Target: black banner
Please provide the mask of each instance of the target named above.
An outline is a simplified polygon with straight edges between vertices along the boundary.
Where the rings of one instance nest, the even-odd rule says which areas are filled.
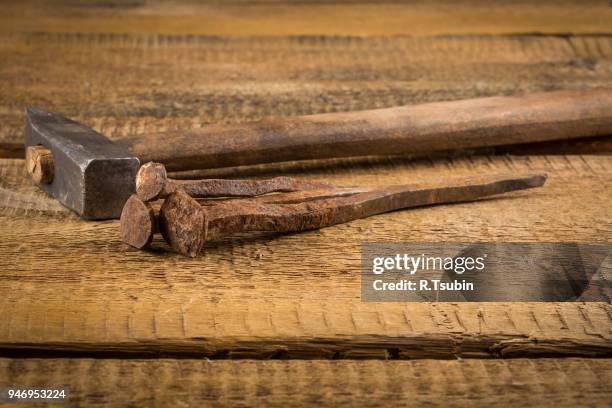
[[[446,302],[481,301],[600,301],[609,302],[611,297],[610,275],[612,271],[611,244],[607,243],[586,244],[582,243],[365,243],[362,248],[361,284],[363,301],[441,301]]]

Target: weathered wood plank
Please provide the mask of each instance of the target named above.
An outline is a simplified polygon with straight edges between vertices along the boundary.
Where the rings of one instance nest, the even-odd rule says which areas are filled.
[[[162,33],[232,35],[434,35],[453,33],[489,33],[498,34],[536,32],[549,33],[598,33],[611,31],[609,22],[612,14],[607,1],[542,1],[537,3],[522,1],[489,2],[480,0],[462,1],[459,5],[450,1],[334,1],[330,2],[278,0],[268,1],[186,1],[156,2],[111,0],[107,1],[68,0],[48,2],[37,0],[4,5],[0,14],[0,30],[15,32],[28,31],[65,32]]]
[[[0,351],[6,355],[21,352],[129,355],[165,353],[216,357],[437,358],[543,355],[610,355],[611,305],[602,303],[530,304],[363,304],[359,299],[359,245],[363,240],[398,241],[610,241],[610,157],[562,156],[558,157],[491,157],[405,161],[396,159],[352,160],[275,167],[276,173],[322,179],[345,184],[379,185],[487,171],[546,170],[551,176],[546,188],[477,203],[399,212],[319,231],[285,236],[240,236],[209,246],[204,255],[192,261],[170,253],[159,239],[153,252],[131,251],[120,244],[117,221],[89,223],[79,220],[27,181],[21,160],[0,161],[0,314]],[[0,156],[22,156],[23,109],[28,103],[58,111],[90,124],[113,139],[157,130],[189,128],[204,123],[256,120],[266,115],[290,115],[392,106],[420,102],[553,89],[580,89],[610,86],[612,78],[612,41],[608,22],[612,11],[606,2],[547,4],[473,2],[458,10],[455,4],[352,3],[342,9],[338,4],[287,2],[176,4],[129,2],[84,3],[71,1],[6,4],[0,9]],[[208,172],[226,176],[271,173],[264,165],[254,169]],[[494,36],[529,32],[552,34]],[[264,37],[241,37],[256,30]]]
[[[0,34],[0,77],[5,78],[0,96],[0,153],[5,157],[21,156],[25,106],[33,105],[68,115],[91,125],[113,139],[167,129],[183,129],[213,122],[234,122],[256,120],[269,115],[290,115],[387,107],[423,102],[556,89],[582,89],[609,86],[612,82],[612,36],[461,36],[414,38],[408,37],[228,37],[68,33]]]
[[[603,303],[500,304],[364,303],[360,301],[359,266],[362,241],[452,241],[609,242],[612,233],[610,214],[612,158],[605,156],[506,157],[376,162],[345,168],[335,166],[313,169],[307,177],[345,184],[379,185],[488,172],[548,171],[549,180],[543,189],[514,193],[505,198],[456,205],[401,211],[307,233],[280,236],[244,235],[211,244],[198,259],[186,259],[171,252],[158,238],[151,253],[123,248],[119,235],[119,221],[83,222],[40,192],[27,180],[22,160],[1,161],[2,187],[0,194],[0,246],[1,294],[0,346],[7,353],[16,348],[54,349],[84,353],[160,353],[239,357],[346,357],[365,356],[377,358],[462,357],[541,355],[609,355],[611,348],[611,305]],[[288,175],[306,178],[298,169]]]
[[[360,406],[364,407],[393,406],[457,406],[461,407],[520,406],[555,407],[608,406],[612,396],[612,359],[572,359],[420,361],[266,361],[140,360],[68,359],[0,359],[0,387],[20,387],[64,386],[69,388],[68,406],[223,406],[255,406],[282,407],[289,406]]]

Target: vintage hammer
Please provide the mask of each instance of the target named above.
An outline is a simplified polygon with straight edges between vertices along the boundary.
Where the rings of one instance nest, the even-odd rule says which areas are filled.
[[[259,122],[233,125],[209,125],[191,130],[141,135],[113,142],[89,127],[66,118],[31,107],[27,108],[26,141],[27,167],[41,188],[86,219],[118,218],[125,202],[135,190],[135,177],[141,160],[161,162],[170,170],[189,170],[299,160],[374,155],[396,155],[524,143],[612,134],[612,90],[561,91],[517,96],[491,97],[372,110],[265,119]]]

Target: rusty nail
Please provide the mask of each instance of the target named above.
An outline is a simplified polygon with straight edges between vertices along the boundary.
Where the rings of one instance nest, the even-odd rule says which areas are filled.
[[[542,186],[547,177],[544,173],[523,175],[498,175],[456,179],[443,182],[409,186],[404,185],[362,190],[338,189],[322,190],[319,198],[309,191],[293,193],[290,199],[284,196],[247,199],[241,199],[203,205],[180,189],[170,194],[161,207],[159,219],[159,226],[162,234],[173,250],[193,258],[200,252],[205,242],[238,232],[258,231],[290,232],[321,228],[373,215],[405,208],[427,205],[470,201],[483,197],[518,190]]]
[[[140,167],[136,179],[136,193],[145,202],[151,201],[161,198],[165,198],[170,194],[180,189],[189,195],[196,198],[231,197],[251,197],[276,192],[288,192],[329,187],[327,184],[303,181],[288,177],[278,177],[260,180],[238,180],[216,179],[188,180],[175,180],[168,177],[164,165],[160,163],[150,162]]]
[[[120,220],[122,241],[134,247],[141,249],[149,246],[155,233],[158,231],[157,224],[157,217],[154,210],[149,203],[145,202],[134,193],[127,201],[123,208]]]

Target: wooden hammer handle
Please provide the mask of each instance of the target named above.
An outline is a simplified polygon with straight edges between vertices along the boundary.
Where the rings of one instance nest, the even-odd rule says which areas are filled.
[[[122,142],[130,151],[143,162],[152,160],[164,163],[169,170],[184,170],[234,166],[286,161],[372,155],[391,155],[425,153],[438,151],[535,142],[612,134],[612,89],[579,91],[562,91],[532,94],[523,96],[503,96],[444,102],[361,111],[266,119],[259,122],[233,125],[209,125],[191,130],[142,135]]]

